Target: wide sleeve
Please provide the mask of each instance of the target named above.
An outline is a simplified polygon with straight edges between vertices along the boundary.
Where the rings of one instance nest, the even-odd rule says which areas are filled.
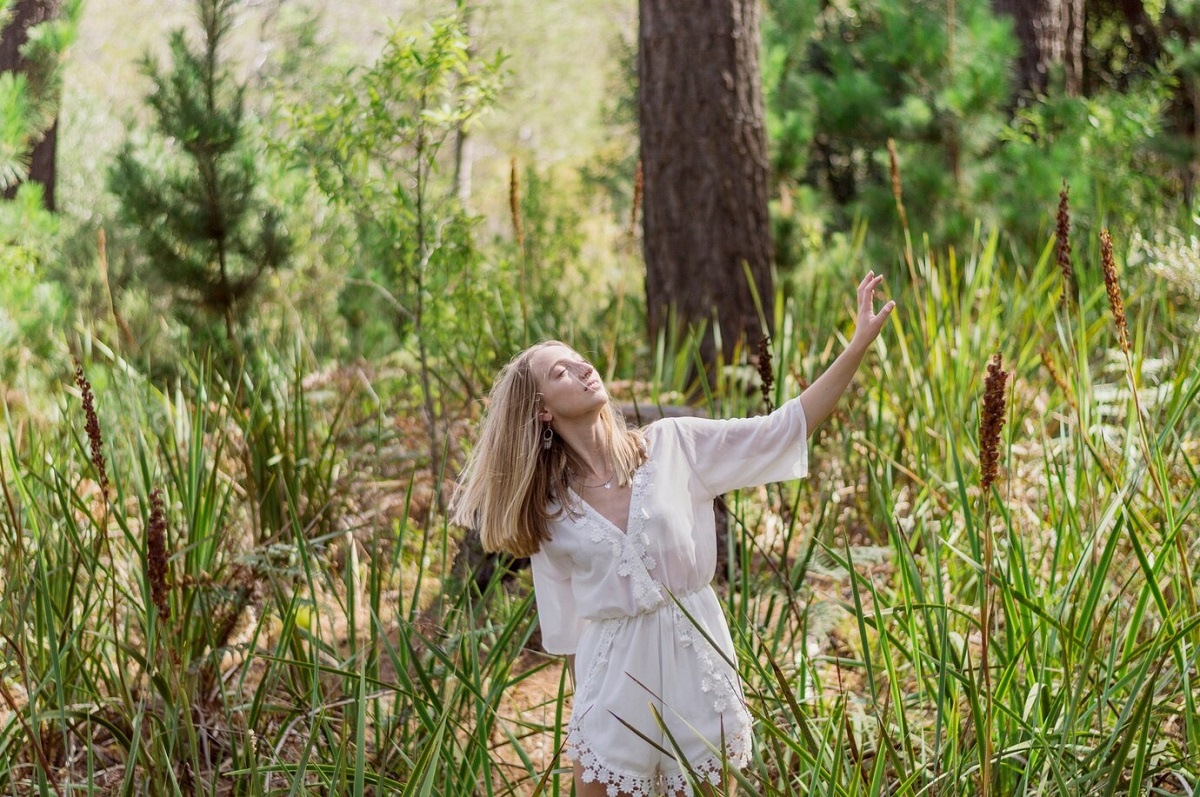
[[[575,653],[584,624],[579,615],[571,581],[570,563],[562,561],[564,557],[548,551],[544,545],[530,558],[543,647],[548,653],[569,655]]]
[[[675,421],[679,444],[696,477],[712,498],[734,489],[807,477],[808,473],[807,423],[803,407],[798,397],[792,399],[767,416],[721,420],[697,418],[680,418]]]

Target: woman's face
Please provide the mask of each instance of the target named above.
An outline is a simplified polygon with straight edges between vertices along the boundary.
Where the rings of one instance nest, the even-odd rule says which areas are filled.
[[[580,355],[568,347],[556,343],[539,349],[531,355],[530,368],[539,386],[542,408],[538,418],[545,422],[550,422],[556,419],[569,420],[595,415],[608,400],[608,395],[596,370]]]

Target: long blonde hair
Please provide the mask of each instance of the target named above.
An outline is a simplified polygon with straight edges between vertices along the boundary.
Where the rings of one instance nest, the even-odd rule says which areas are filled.
[[[563,510],[571,511],[568,488],[571,473],[581,471],[585,463],[555,434],[548,450],[543,447],[544,423],[537,417],[541,409],[540,386],[530,366],[532,353],[551,345],[566,346],[558,341],[543,341],[521,352],[500,371],[492,387],[478,442],[461,476],[452,507],[454,523],[478,529],[484,549],[529,557],[549,538],[549,521],[560,516]],[[646,458],[641,431],[626,429],[621,411],[610,401],[601,409],[600,420],[606,432],[614,475],[619,485],[626,485]]]

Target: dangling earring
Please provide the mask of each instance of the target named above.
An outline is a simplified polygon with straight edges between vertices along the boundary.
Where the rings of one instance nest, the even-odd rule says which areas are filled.
[[[548,424],[544,429],[542,436],[542,450],[549,450],[551,447],[554,435],[552,428]]]

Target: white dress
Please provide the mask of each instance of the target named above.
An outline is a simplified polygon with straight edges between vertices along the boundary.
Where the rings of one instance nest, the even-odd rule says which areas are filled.
[[[570,508],[550,523],[550,538],[531,559],[543,646],[550,653],[576,654],[577,685],[566,739],[573,758],[582,765],[584,781],[606,783],[608,794],[652,795],[661,790],[689,793],[678,755],[702,778],[717,783],[723,766],[744,767],[751,751],[751,718],[745,706],[727,622],[711,585],[717,560],[713,498],[734,489],[807,476],[807,428],[802,405],[794,398],[767,417],[726,420],[683,418],[660,420],[645,429],[648,459],[633,476],[627,531],[623,532],[573,493]]]

